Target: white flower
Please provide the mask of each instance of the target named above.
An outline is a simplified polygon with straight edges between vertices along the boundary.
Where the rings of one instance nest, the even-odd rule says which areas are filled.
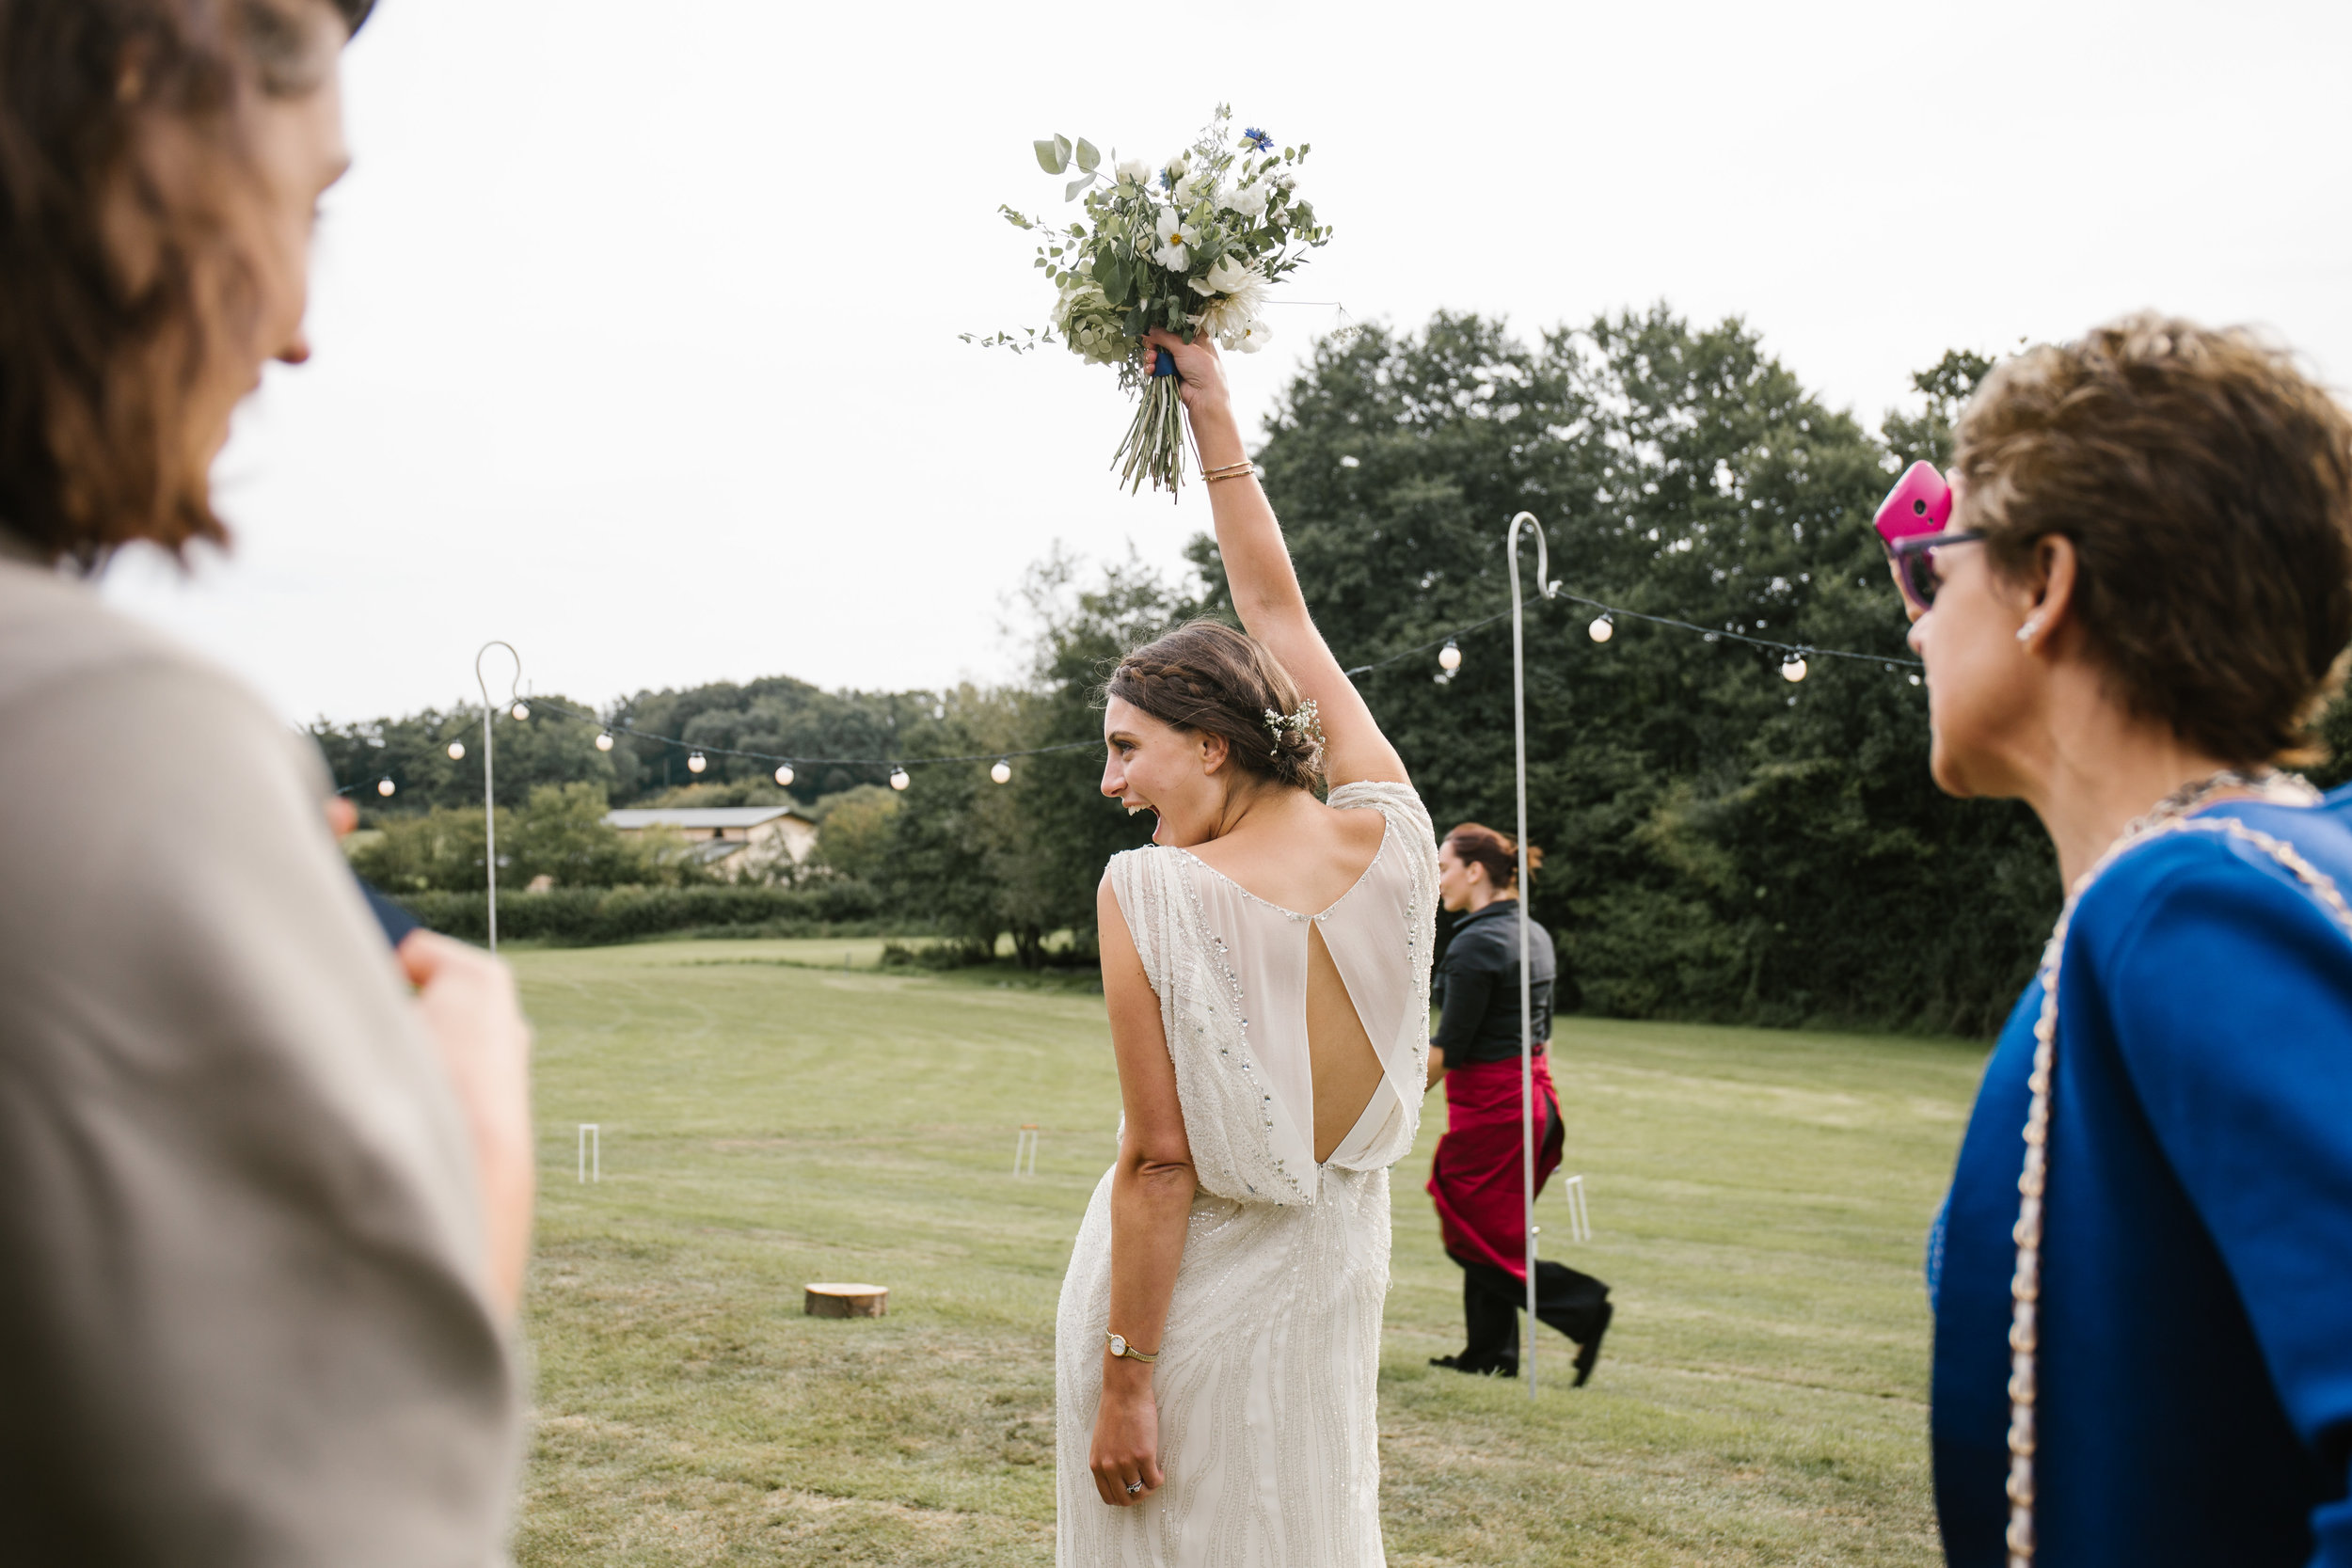
[[[1260,352],[1272,336],[1271,329],[1261,321],[1251,320],[1235,331],[1219,336],[1221,346],[1245,354],[1254,354]]]
[[[1198,231],[1183,218],[1183,214],[1170,207],[1156,211],[1153,229],[1160,245],[1153,258],[1158,264],[1173,272],[1184,272],[1190,261],[1189,246],[1198,243]]]
[[[1253,182],[1237,189],[1223,198],[1221,203],[1226,209],[1245,217],[1255,218],[1263,213],[1268,203],[1270,193],[1261,184]]]
[[[1214,189],[1216,175],[1212,168],[1203,167],[1179,179],[1174,194],[1179,205],[1189,206],[1195,204]]]
[[[1262,290],[1263,283],[1251,268],[1230,255],[1219,259],[1214,263],[1203,279],[1195,281],[1194,288],[1204,295],[1218,294],[1232,295],[1239,293],[1256,282]]]
[[[1274,177],[1274,182],[1286,191],[1295,190],[1297,179],[1293,171],[1285,170]]]
[[[1222,340],[1239,335],[1255,321],[1271,285],[1263,273],[1230,257],[1220,259],[1210,270],[1205,279],[1209,290],[1195,289],[1204,293],[1213,292],[1219,296],[1202,308],[1201,316],[1203,326]]]
[[[1152,175],[1149,165],[1140,159],[1129,159],[1117,165],[1116,176],[1119,180],[1131,182],[1139,186],[1147,184]]]
[[[1188,166],[1187,156],[1180,151],[1165,164],[1163,172],[1171,185],[1185,175]]]

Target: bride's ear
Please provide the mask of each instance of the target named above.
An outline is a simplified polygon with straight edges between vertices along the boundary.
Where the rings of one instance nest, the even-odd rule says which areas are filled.
[[[1200,732],[1198,736],[1200,762],[1203,773],[1212,776],[1218,772],[1230,756],[1230,743],[1225,736]]]

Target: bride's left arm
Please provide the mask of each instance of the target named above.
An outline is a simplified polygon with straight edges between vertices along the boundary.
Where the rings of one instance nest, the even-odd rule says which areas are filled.
[[[1098,922],[1105,999],[1121,1087],[1124,1125],[1112,1185],[1110,1318],[1097,1332],[1117,1332],[1136,1348],[1155,1356],[1165,1349],[1164,1331],[1197,1182],[1159,1006],[1108,877],[1098,893]],[[1092,1438],[1089,1463],[1103,1501],[1119,1507],[1134,1503],[1162,1484],[1152,1365],[1111,1354],[1107,1339],[1103,1342],[1104,1394]]]
[[[1404,764],[1316,628],[1297,580],[1278,519],[1253,474],[1205,482],[1220,556],[1233,604],[1246,631],[1272,653],[1308,698],[1315,700],[1326,739],[1324,773],[1332,786],[1354,782],[1408,782]],[[1245,462],[1247,453],[1230,399],[1221,356],[1207,334],[1188,345],[1168,332],[1154,330],[1145,341],[1170,354],[1183,380],[1182,394],[1204,471]]]

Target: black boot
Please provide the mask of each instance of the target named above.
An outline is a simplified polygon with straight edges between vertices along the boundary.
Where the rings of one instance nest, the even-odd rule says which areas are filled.
[[[1606,1332],[1613,1317],[1613,1304],[1604,1301],[1599,1305],[1597,1321],[1587,1338],[1581,1343],[1574,1363],[1575,1374],[1573,1386],[1579,1387],[1586,1385],[1596,1366]]]

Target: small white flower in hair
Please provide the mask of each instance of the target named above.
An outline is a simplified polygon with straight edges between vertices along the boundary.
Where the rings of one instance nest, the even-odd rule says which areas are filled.
[[[1284,715],[1271,708],[1263,709],[1264,719],[1275,745],[1268,754],[1278,755],[1282,730],[1290,729],[1311,746],[1313,754],[1319,756],[1325,745],[1325,738],[1319,722],[1317,703],[1313,698],[1303,699],[1295,712]]]

